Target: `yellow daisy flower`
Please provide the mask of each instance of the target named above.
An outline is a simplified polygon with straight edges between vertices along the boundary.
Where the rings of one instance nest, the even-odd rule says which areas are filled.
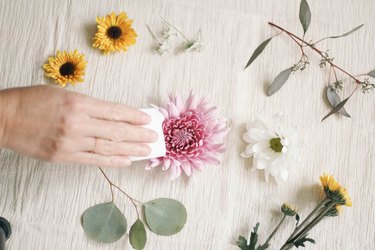
[[[285,204],[282,204],[281,209],[282,213],[287,216],[294,216],[296,214],[297,210],[295,207],[287,203],[283,203]]]
[[[336,181],[332,175],[329,175],[325,173],[324,175],[320,177],[321,184],[325,193],[327,197],[333,201],[337,202],[340,205],[352,206],[352,202],[350,197],[346,189],[344,188]]]
[[[330,208],[326,214],[326,216],[334,217],[340,215],[340,214],[342,210],[341,206],[337,204],[336,205]]]
[[[110,52],[122,51],[127,51],[128,47],[135,44],[137,35],[135,31],[131,26],[133,21],[127,18],[126,12],[121,12],[118,16],[113,12],[105,17],[100,17],[96,18],[97,26],[98,30],[93,40],[94,41],[93,46],[101,50],[106,54]]]
[[[48,62],[42,66],[45,70],[45,75],[50,78],[54,79],[55,82],[63,87],[69,83],[74,85],[78,82],[83,82],[83,77],[85,73],[85,69],[87,62],[84,58],[84,55],[79,53],[76,49],[72,52],[62,51],[57,51],[56,56],[49,57]]]

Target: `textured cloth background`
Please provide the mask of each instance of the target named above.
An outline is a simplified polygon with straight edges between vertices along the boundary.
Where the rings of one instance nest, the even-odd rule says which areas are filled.
[[[308,245],[305,249],[375,249],[374,192],[375,97],[373,93],[363,95],[357,92],[347,105],[347,111],[352,115],[352,119],[333,116],[321,124],[320,119],[330,110],[323,100],[326,72],[318,67],[319,57],[309,52],[312,64],[305,72],[294,74],[280,92],[270,98],[265,96],[265,87],[281,71],[299,60],[299,50],[285,35],[275,39],[249,70],[242,70],[254,48],[269,35],[275,33],[265,22],[273,21],[301,36],[302,30],[298,20],[299,1],[245,0],[139,0],[135,1],[113,0],[0,0],[0,88],[52,83],[44,75],[42,64],[58,50],[78,50],[84,53],[88,63],[85,83],[69,89],[99,98],[123,103],[136,107],[148,107],[150,103],[161,104],[169,92],[177,91],[185,98],[191,88],[198,95],[208,94],[213,104],[218,105],[220,116],[226,116],[232,129],[227,138],[228,150],[222,159],[223,163],[221,167],[208,167],[192,182],[181,179],[170,183],[169,174],[160,170],[144,172],[144,163],[138,163],[126,169],[106,169],[111,179],[138,199],[145,201],[159,197],[171,197],[182,201],[188,209],[188,221],[181,233],[171,237],[159,237],[148,233],[147,249],[236,249],[235,242],[239,234],[247,235],[249,228],[260,220],[260,240],[264,241],[281,217],[278,211],[280,204],[286,201],[297,205],[303,218],[319,200],[318,178],[325,170],[333,174],[346,187],[353,198],[354,205],[337,218],[325,220],[309,235],[317,241],[316,246]],[[71,165],[53,165],[28,158],[3,149],[0,154],[0,215],[8,218],[13,226],[13,235],[8,243],[9,250],[40,249],[130,249],[127,236],[112,245],[102,245],[87,239],[80,225],[80,216],[87,207],[110,200],[109,186],[97,168]],[[364,73],[374,68],[375,1],[369,0],[357,1],[345,0],[337,1],[311,0],[312,22],[306,40],[342,33],[362,23],[366,26],[351,37],[321,43],[322,48],[329,49],[337,64],[354,73]],[[289,181],[278,186],[273,183],[266,184],[261,172],[251,171],[251,161],[240,158],[239,154],[245,146],[241,139],[245,122],[262,113],[268,116],[281,111],[287,115],[287,120],[298,127],[305,143],[301,162],[290,175]],[[139,35],[136,46],[131,47],[128,52],[104,56],[92,47],[92,38],[96,30],[95,17],[125,10],[134,21],[134,27]],[[187,36],[193,36],[200,27],[208,48],[202,53],[175,53],[162,58],[152,54],[153,42],[145,27],[147,22],[156,33],[161,30],[160,16],[181,28]],[[116,204],[124,211],[130,225],[136,217],[130,202],[116,192]],[[286,239],[293,226],[291,222],[285,224],[273,240],[273,250]]]

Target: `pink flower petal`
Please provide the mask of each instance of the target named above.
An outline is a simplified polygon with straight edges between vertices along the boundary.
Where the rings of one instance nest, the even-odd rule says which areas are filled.
[[[201,171],[204,164],[220,165],[220,161],[217,158],[219,154],[224,152],[226,148],[222,142],[229,130],[225,122],[214,117],[216,107],[210,106],[207,98],[200,98],[199,103],[191,91],[190,94],[185,103],[184,103],[179,95],[170,95],[164,108],[160,107],[159,109],[165,118],[163,125],[163,129],[167,151],[167,156],[162,158],[158,162],[154,159],[150,160],[146,167],[151,169],[161,164],[163,170],[171,171],[171,179],[175,179],[179,177],[182,172],[187,176],[192,176],[194,170]]]

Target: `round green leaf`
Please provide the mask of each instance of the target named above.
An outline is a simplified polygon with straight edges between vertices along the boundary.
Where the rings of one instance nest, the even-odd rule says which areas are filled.
[[[147,238],[145,227],[142,221],[138,219],[137,220],[132,226],[131,226],[129,234],[129,238],[130,242],[134,249],[138,250],[142,250],[144,248],[146,244]]]
[[[178,201],[171,199],[164,198],[160,198],[148,202],[144,204],[144,212],[147,224],[152,232],[159,235],[169,236],[177,233],[182,230],[187,220],[187,214],[186,209],[183,204]]]
[[[116,207],[114,203],[110,202],[96,205],[87,209],[82,216],[82,225],[85,232],[87,236],[91,238],[100,242],[107,243],[111,243],[116,241],[120,239],[125,233],[127,229],[127,223],[126,219],[120,210]]]

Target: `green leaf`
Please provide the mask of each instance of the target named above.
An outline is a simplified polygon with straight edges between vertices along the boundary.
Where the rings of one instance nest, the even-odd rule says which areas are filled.
[[[253,231],[251,233],[250,237],[250,241],[248,244],[247,239],[240,235],[237,241],[237,246],[242,250],[255,250],[256,248],[255,249],[258,239],[258,229],[260,224],[259,222],[253,227]]]
[[[248,245],[247,246],[247,241],[245,237],[241,236],[239,236],[237,242],[236,242],[238,247],[242,250],[252,250],[254,249],[250,249]]]
[[[351,96],[349,96],[333,108],[322,120],[323,121],[327,118],[333,114],[337,112],[343,107],[344,107],[344,106],[350,97]]]
[[[360,25],[345,33],[341,35],[333,36],[331,36],[323,38],[313,44],[316,44],[324,40],[329,39],[334,39],[344,37],[349,35],[355,32],[361,28],[361,27],[365,25],[363,24]]]
[[[296,213],[295,217],[296,223],[295,227],[299,227],[298,226],[300,220],[300,217],[298,213]]]
[[[135,223],[131,226],[129,234],[129,240],[133,248],[137,250],[143,250],[146,244],[147,238],[145,227],[143,223],[140,219],[137,219]]]
[[[288,79],[291,73],[292,73],[292,69],[291,68],[287,68],[289,69],[284,70],[278,74],[271,84],[267,92],[267,95],[270,96],[277,92],[285,83]]]
[[[270,244],[266,243],[262,245],[260,245],[255,249],[258,250],[265,250],[270,246],[268,245]]]
[[[369,76],[375,78],[375,69],[373,70],[366,74]]]
[[[164,198],[159,198],[146,203],[143,205],[145,217],[147,224],[151,231],[158,235],[170,236],[177,233],[181,231],[185,224],[187,220],[187,213],[186,209],[183,204],[176,200]]]
[[[245,67],[245,69],[260,55],[271,40],[272,38],[272,37],[262,42],[255,50],[247,63]]]
[[[258,230],[260,225],[259,221],[253,228],[253,231],[251,232],[250,241],[249,246],[250,244],[250,250],[255,249],[256,243],[257,245],[258,237]]]
[[[110,202],[96,205],[87,209],[82,216],[82,225],[85,232],[87,236],[91,238],[100,242],[107,243],[111,243],[116,241],[120,239],[125,233],[127,229],[127,222],[125,217],[120,210],[116,207],[114,203]]]
[[[298,247],[302,246],[300,247],[305,247],[304,243],[307,242],[311,242],[309,243],[315,244],[315,240],[314,240],[310,238],[305,238],[308,236],[304,236],[304,237],[294,242],[293,243],[294,246],[298,248]]]
[[[329,102],[332,107],[333,108],[337,106],[341,101],[340,97],[338,95],[335,90],[331,87],[327,87],[326,94],[327,94],[327,98]],[[344,107],[337,111],[342,115],[350,118],[350,116],[346,111]]]
[[[335,36],[326,37],[329,39],[334,39],[344,37],[349,35],[355,32],[364,26],[364,24],[362,24],[345,33],[341,35]]]
[[[299,14],[299,18],[304,31],[304,35],[306,33],[310,24],[311,20],[311,12],[308,4],[306,0],[301,0]]]

